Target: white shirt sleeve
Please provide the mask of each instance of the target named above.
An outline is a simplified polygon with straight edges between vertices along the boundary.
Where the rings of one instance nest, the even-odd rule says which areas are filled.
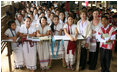
[[[36,32],[36,28],[34,27],[33,29],[33,33]]]
[[[59,31],[62,29],[62,24],[58,24],[57,28],[55,29]]]
[[[7,36],[9,36],[10,31],[11,30],[7,29],[4,34]]]
[[[39,26],[35,28],[37,29],[35,30],[39,30],[40,28],[40,26]]]
[[[51,29],[48,25],[47,27],[48,31],[51,30]]]
[[[66,28],[67,30],[67,24],[65,24],[63,28],[64,30]]]
[[[19,32],[22,33],[23,33],[23,27],[21,25]]]
[[[19,32],[20,32],[20,26],[17,26],[16,29],[16,33]]]

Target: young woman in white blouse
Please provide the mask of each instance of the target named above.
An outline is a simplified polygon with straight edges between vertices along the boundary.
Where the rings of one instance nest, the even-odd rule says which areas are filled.
[[[34,8],[33,12],[34,20],[37,21],[38,17],[38,13],[36,8]]]
[[[77,33],[77,29],[75,24],[73,24],[74,19],[73,18],[72,16],[68,16],[67,21],[66,25],[65,23],[64,26],[64,31],[65,35],[69,37],[71,39],[68,41],[64,41],[65,55],[65,59],[67,67],[67,69],[71,69],[74,70],[73,65],[75,62],[75,51],[76,47]],[[76,30],[75,31],[75,29],[76,29]],[[75,36],[72,36],[73,35]]]
[[[20,26],[24,23],[23,19],[22,14],[18,13],[16,13],[16,21],[15,19],[16,26]]]
[[[41,70],[44,70],[47,69],[45,70],[49,69],[48,65],[49,61],[50,51],[49,53],[50,45],[49,41],[40,41],[42,42],[38,42],[37,46],[38,48],[37,49],[39,57],[40,65]],[[40,24],[37,28],[37,37],[40,37],[49,36],[51,28],[50,30],[50,28],[47,23],[47,19],[44,15],[44,17],[41,17],[40,22]]]
[[[10,27],[6,30],[4,35],[6,39],[12,39],[13,41],[11,44],[11,49],[13,54],[14,60],[14,67],[15,69],[19,69],[23,68],[24,62],[23,52],[22,45],[18,45],[20,44],[16,42],[17,38],[18,36],[19,38],[19,33],[20,27],[18,26],[16,26],[16,24],[14,20],[10,20],[8,23],[8,27]]]
[[[60,12],[59,15],[59,19],[60,17],[59,22],[60,23],[63,25],[61,26],[64,27],[64,25],[66,21],[65,13],[64,12]],[[64,29],[62,28],[62,35],[64,35]]]
[[[53,58],[53,56],[56,56],[56,58],[55,59],[62,59],[63,65],[65,67],[64,50],[62,45],[62,42],[61,41],[57,41],[54,43],[56,45],[53,47],[53,50],[50,49],[51,50],[50,54],[51,58]],[[62,24],[59,23],[59,17],[56,15],[53,17],[53,21],[50,27],[51,27],[51,30],[53,35],[62,35]],[[50,65],[51,65],[51,60],[50,60]],[[59,43],[60,45],[57,45]],[[53,54],[52,54],[52,51],[53,51]],[[57,48],[58,46],[59,48]],[[59,51],[57,52],[57,51]],[[59,49],[59,50],[58,49]]]
[[[36,64],[36,44],[35,43],[31,41],[26,39],[28,36],[31,37],[35,37],[36,35],[36,29],[35,28],[31,26],[31,18],[30,17],[26,17],[24,23],[26,23],[22,25],[20,29],[20,37],[22,37],[23,51],[24,58],[25,62],[25,64],[27,68],[28,69],[32,71],[35,71],[37,69]]]
[[[37,27],[39,26],[38,19],[36,21],[32,12],[29,13],[28,14],[28,15],[31,19],[31,26],[36,28]]]

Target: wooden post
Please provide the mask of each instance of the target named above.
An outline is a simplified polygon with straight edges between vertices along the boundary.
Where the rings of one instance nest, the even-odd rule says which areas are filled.
[[[91,1],[91,8],[93,4],[93,1]]]
[[[80,59],[81,47],[81,40],[78,41],[77,52],[77,58],[76,71],[78,72],[79,71]]]
[[[11,45],[10,44],[12,43],[8,42],[7,41],[8,53],[8,59],[9,67],[9,71],[12,72],[12,68],[11,59]]]

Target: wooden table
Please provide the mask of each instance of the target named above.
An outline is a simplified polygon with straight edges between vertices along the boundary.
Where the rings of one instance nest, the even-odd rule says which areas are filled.
[[[79,71],[79,64],[80,64],[80,53],[81,53],[81,41],[85,39],[81,35],[78,35],[77,41],[78,41],[78,46],[77,46],[77,64],[76,64],[76,70],[74,70],[78,72]],[[12,40],[2,40],[3,42],[7,42],[7,47],[8,47],[8,60],[9,60],[9,71],[12,72],[11,55],[10,53],[11,53],[11,46],[10,45],[11,45],[11,42],[14,42]],[[67,41],[71,39],[66,36],[54,36],[53,38],[57,41],[57,40],[64,40],[64,41]],[[51,39],[50,37],[41,38],[39,39],[38,37],[37,39],[33,39],[33,38],[26,38],[28,39],[36,42],[42,41],[40,39],[46,40],[45,39],[47,40],[50,40]],[[73,35],[72,35],[73,36]],[[47,39],[46,38],[47,38]]]

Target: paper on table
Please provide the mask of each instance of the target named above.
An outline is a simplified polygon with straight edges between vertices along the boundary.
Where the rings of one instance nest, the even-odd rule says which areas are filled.
[[[27,40],[37,41],[50,40],[51,40],[51,36],[45,36],[43,37],[27,37]]]
[[[56,40],[61,40],[65,37],[63,36],[61,36],[55,35],[53,38]]]
[[[39,37],[41,41],[42,40],[51,40],[51,36],[47,36],[43,37]]]
[[[54,39],[57,40],[69,40],[71,39],[67,36],[66,35],[62,36],[56,36],[58,35],[54,36]],[[80,40],[85,39],[80,35],[78,35],[77,39]],[[76,35],[71,35],[74,37]]]
[[[27,37],[27,40],[38,41],[40,41],[39,37]]]

